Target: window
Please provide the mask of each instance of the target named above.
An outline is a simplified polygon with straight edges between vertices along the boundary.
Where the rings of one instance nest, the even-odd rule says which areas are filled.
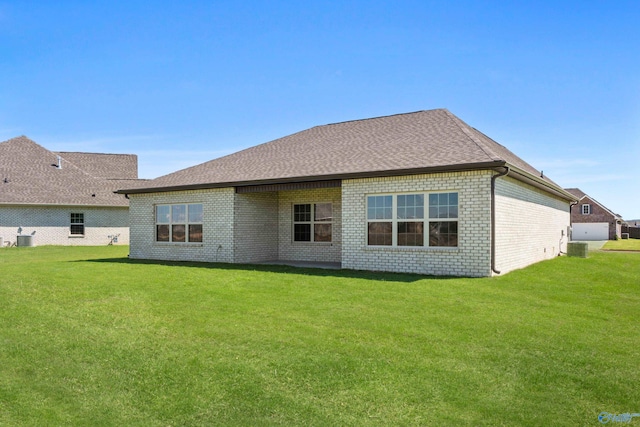
[[[176,204],[174,205],[156,205],[156,241],[161,242],[172,242],[176,243],[197,242],[203,242],[203,204]]]
[[[581,205],[581,211],[583,215],[587,215],[591,214],[591,209],[590,204],[585,204]]]
[[[457,240],[458,234],[457,230],[458,206],[458,193],[442,193],[438,194],[429,194],[429,246],[458,246]],[[437,219],[437,221],[432,220]]]
[[[70,235],[84,235],[84,213],[70,213]]]
[[[293,204],[293,238],[294,242],[332,242],[332,203],[317,203],[315,204]]]
[[[393,224],[392,220],[393,216],[392,212],[393,210],[392,202],[393,196],[387,195],[383,196],[369,196],[367,209],[368,225],[368,245],[393,245]]]
[[[447,193],[376,195],[367,197],[367,244],[371,246],[422,247],[426,246],[439,247],[458,247],[458,193],[454,192]],[[428,229],[428,235],[425,240],[425,225]],[[428,221],[424,221],[426,212]]]
[[[397,195],[397,217],[398,221],[397,242],[397,246],[424,246],[424,197],[421,193],[416,195]]]

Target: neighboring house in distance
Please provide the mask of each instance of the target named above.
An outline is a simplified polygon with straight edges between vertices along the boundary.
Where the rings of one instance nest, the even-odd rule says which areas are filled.
[[[572,240],[580,241],[583,240],[613,240],[621,237],[621,230],[623,219],[600,203],[577,188],[569,188],[565,190],[574,195],[578,201],[577,205],[573,206],[571,210]]]
[[[117,188],[137,184],[137,156],[129,154],[107,154],[64,152],[56,153],[48,150],[26,137],[20,136],[0,143],[0,236],[6,245],[15,244],[18,234],[33,235],[33,242],[37,245],[104,245],[112,243],[129,244],[129,225],[128,202],[125,196],[113,193]]]
[[[501,145],[466,124],[444,108],[319,126],[130,187],[118,191],[130,197],[131,233],[130,258],[240,263],[279,261],[309,261],[333,263],[347,269],[420,273],[429,275],[486,276],[507,272],[557,255],[566,249],[570,204],[575,198]]]

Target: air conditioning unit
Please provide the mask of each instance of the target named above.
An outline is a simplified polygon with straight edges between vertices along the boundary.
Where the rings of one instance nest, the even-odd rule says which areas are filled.
[[[33,236],[31,235],[18,235],[17,238],[17,246],[22,247],[30,247],[34,246],[33,241]]]

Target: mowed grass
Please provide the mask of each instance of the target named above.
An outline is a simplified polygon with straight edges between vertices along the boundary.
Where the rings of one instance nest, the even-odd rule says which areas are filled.
[[[598,425],[598,413],[640,413],[640,253],[591,253],[587,259],[562,257],[493,279],[447,279],[407,275],[250,266],[139,262],[126,259],[127,247],[74,248],[40,247],[0,249],[0,425],[125,425],[129,426],[258,425],[489,425]]]
[[[640,239],[621,239],[619,240],[613,240],[607,241],[603,247],[603,249],[608,250],[625,250],[640,251]]]

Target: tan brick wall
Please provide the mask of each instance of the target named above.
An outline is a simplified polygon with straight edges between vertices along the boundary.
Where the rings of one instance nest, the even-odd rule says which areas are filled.
[[[508,177],[502,177],[496,179],[496,267],[502,274],[540,261],[558,256],[561,251],[566,253],[567,229],[569,225],[569,202],[555,197],[541,190]]]
[[[279,192],[279,247],[278,254],[280,260],[314,261],[323,262],[341,262],[342,236],[342,197],[340,188],[323,188],[321,189],[314,189],[287,191]],[[332,243],[297,242],[293,242],[293,205],[305,203],[322,203],[324,202],[332,203],[333,214],[332,237]]]
[[[467,172],[430,174],[400,177],[374,178],[347,180],[342,183],[343,223],[343,243],[342,266],[349,269],[406,272],[434,275],[475,276],[490,276],[490,171]],[[458,247],[452,248],[374,248],[367,245],[366,196],[375,194],[413,192],[458,192],[459,200]]]
[[[168,192],[164,193],[136,194],[130,194],[131,240],[130,257],[136,259],[146,259],[211,262],[234,262],[233,230],[234,194],[233,188],[218,189]],[[204,219],[203,228],[203,243],[175,243],[155,242],[155,204],[179,204],[202,203]]]
[[[82,246],[108,245],[114,236],[117,236],[117,244],[129,244],[129,215],[128,208],[113,208],[62,206],[28,206],[0,206],[0,235],[5,242],[16,243],[18,227],[22,227],[22,234],[30,235],[35,232],[33,239],[34,245],[65,245]],[[70,235],[70,217],[71,213],[84,213],[85,231],[84,236]]]

